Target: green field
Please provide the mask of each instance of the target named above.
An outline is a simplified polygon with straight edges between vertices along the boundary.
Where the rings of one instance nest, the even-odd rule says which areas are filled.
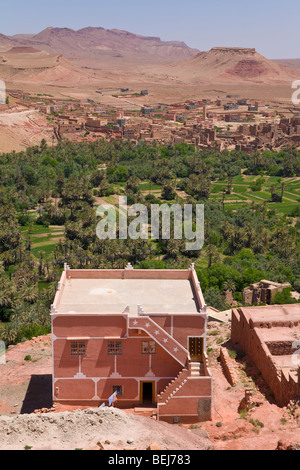
[[[21,231],[24,237],[30,239],[31,243],[31,250],[33,255],[38,259],[40,258],[40,252],[42,252],[45,259],[54,251],[55,247],[60,239],[64,237],[64,226],[51,226],[47,227],[42,225],[35,224],[30,226],[21,227]]]
[[[256,203],[267,203],[269,209],[272,209],[287,215],[299,207],[300,199],[300,182],[299,178],[291,178],[265,177],[260,191],[252,191],[250,184],[258,180],[261,176],[244,176],[240,175],[233,178],[233,182],[231,186],[231,193],[225,195],[225,208],[228,210],[235,210],[241,207],[247,200]],[[223,201],[223,191],[228,189],[228,183],[225,181],[216,181],[212,183],[210,199],[218,201]],[[283,196],[282,203],[272,203],[271,190],[272,185],[275,185],[277,190],[277,194],[281,195],[281,185],[284,184]]]

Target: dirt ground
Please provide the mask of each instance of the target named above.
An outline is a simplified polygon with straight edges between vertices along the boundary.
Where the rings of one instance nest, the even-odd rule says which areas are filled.
[[[259,371],[248,362],[247,357],[239,356],[231,360],[235,370],[237,379],[237,385],[232,387],[225,377],[219,358],[219,349],[222,344],[230,350],[230,323],[209,322],[208,327],[207,345],[209,353],[209,364],[213,377],[213,421],[191,426],[187,425],[179,426],[160,423],[151,418],[135,415],[132,410],[103,409],[90,411],[85,414],[79,410],[71,412],[66,408],[58,407],[56,413],[34,414],[35,409],[52,408],[51,393],[51,379],[52,365],[51,336],[43,336],[9,348],[6,354],[6,364],[0,365],[0,449],[21,448],[28,446],[41,449],[62,449],[89,448],[95,446],[99,440],[107,450],[128,448],[146,449],[153,441],[157,442],[160,449],[178,450],[202,449],[229,450],[275,450],[279,440],[283,439],[294,444],[300,444],[300,408],[280,408],[275,404],[271,392],[260,375]],[[251,389],[256,406],[246,415],[240,415],[238,409],[247,389]],[[74,424],[74,432],[66,432],[65,422]],[[104,425],[109,414],[113,412],[109,426]],[[133,442],[130,446],[127,442],[129,437]],[[99,415],[105,411],[104,417]]]
[[[219,358],[219,346],[225,346],[229,350],[234,350],[230,340],[231,323],[221,324],[216,322],[208,323],[208,348],[214,349],[209,354],[210,369],[213,376],[214,401],[212,422],[202,423],[201,428],[206,430],[216,450],[275,450],[279,440],[285,440],[293,444],[300,444],[300,406],[292,409],[278,407],[274,401],[271,391],[265,382],[257,368],[251,364],[246,356],[239,356],[231,361],[235,371],[237,380],[236,386],[232,387],[225,377]],[[251,389],[253,394],[253,402],[257,404],[246,416],[239,414],[238,409],[241,401],[245,396],[245,389]]]
[[[20,151],[25,150],[28,146],[39,145],[42,139],[46,140],[49,145],[52,141],[53,130],[42,113],[36,110],[28,110],[20,106],[8,113],[0,113],[0,148],[2,152]]]
[[[97,444],[103,450],[146,450],[150,445],[156,443],[158,450],[211,450],[212,446],[205,431],[186,430],[177,426],[175,430],[171,424],[157,422],[153,419],[126,413],[118,408],[107,408],[100,409],[77,410],[72,412],[64,412],[44,414],[18,415],[14,417],[0,417],[0,450],[21,450],[28,446],[34,450],[72,450],[79,449],[88,450],[94,448]]]

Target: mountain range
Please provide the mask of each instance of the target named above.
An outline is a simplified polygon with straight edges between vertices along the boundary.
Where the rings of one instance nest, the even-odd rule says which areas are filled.
[[[136,62],[159,63],[167,61],[175,61],[192,57],[200,51],[189,48],[185,43],[177,41],[163,41],[159,38],[138,35],[125,31],[113,29],[111,30],[99,27],[87,27],[76,31],[69,28],[57,28],[49,27],[39,33],[34,35],[24,35],[8,36],[0,35],[0,50],[4,51],[6,47],[29,46],[54,54],[59,53],[69,59],[86,61],[90,59],[96,60],[123,59]]]
[[[191,92],[198,94],[201,86],[207,93],[206,86],[211,92],[218,84],[217,94],[222,87],[221,92],[231,91],[236,86],[242,87],[242,92],[255,88],[255,96],[264,95],[266,90],[272,97],[271,91],[262,87],[276,86],[279,90],[273,93],[274,97],[290,98],[291,82],[299,78],[300,59],[276,61],[265,58],[253,48],[229,47],[215,47],[208,51],[202,51],[188,47],[183,41],[163,41],[159,38],[139,35],[125,31],[114,29],[109,30],[101,27],[87,27],[76,31],[72,29],[49,27],[37,34],[19,34],[12,36],[0,35],[0,79],[5,80],[8,87],[25,88],[29,91],[35,91],[39,88],[55,87],[65,93],[72,88],[72,96],[82,96],[105,87],[130,87],[134,89],[150,88],[153,99],[182,98],[190,96]]]

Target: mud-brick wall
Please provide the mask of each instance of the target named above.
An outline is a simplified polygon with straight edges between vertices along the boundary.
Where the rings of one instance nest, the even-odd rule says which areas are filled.
[[[226,348],[221,347],[220,350],[220,358],[224,373],[228,381],[231,385],[231,386],[235,386],[237,381],[236,376],[235,370],[230,357]]]
[[[260,371],[262,375],[275,397],[276,402],[280,406],[286,406],[290,401],[299,397],[300,395],[299,385],[291,377],[287,380],[281,370],[276,368],[275,364],[272,358],[272,354],[266,343],[265,344],[260,336],[260,328],[251,328],[244,316],[236,310],[232,318],[232,341],[239,344],[243,350],[253,362]],[[290,349],[290,342],[279,342],[278,346],[271,347],[272,351],[279,353],[280,350],[289,354]]]
[[[299,399],[300,397],[300,392],[299,375],[295,377],[291,377],[289,373],[287,378],[284,373],[282,373],[281,380],[281,395],[280,399],[281,403],[285,406],[286,405],[292,400]]]
[[[285,356],[292,355],[294,354],[296,350],[294,344],[294,342],[290,341],[278,341],[274,342],[268,342],[266,343],[270,352],[273,356]]]

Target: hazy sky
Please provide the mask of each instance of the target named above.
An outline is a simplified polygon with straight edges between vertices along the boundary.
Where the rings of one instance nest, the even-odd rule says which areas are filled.
[[[0,33],[10,35],[21,33],[36,33],[49,26],[79,29],[88,26],[99,26],[126,30],[137,34],[158,36],[163,40],[178,40],[186,42],[190,47],[207,50],[215,46],[229,46],[254,47],[262,54],[270,58],[300,58],[300,27],[299,22],[300,4],[299,0],[205,0],[102,0],[1,0],[3,6],[0,18]]]

